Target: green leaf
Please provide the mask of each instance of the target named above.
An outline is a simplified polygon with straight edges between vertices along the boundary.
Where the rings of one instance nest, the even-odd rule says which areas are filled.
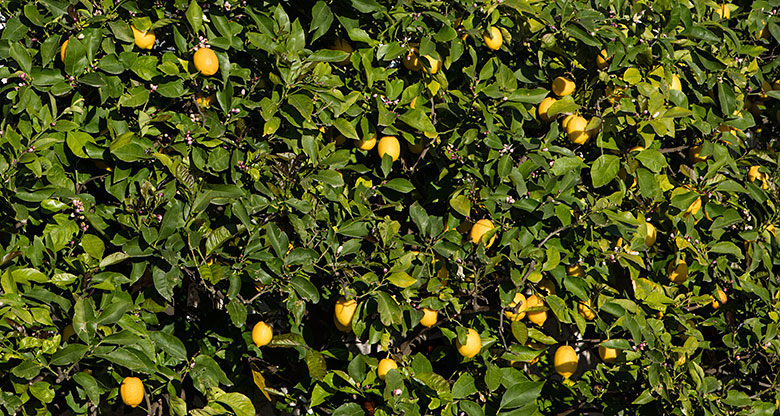
[[[380,314],[380,319],[383,325],[388,326],[400,324],[403,318],[401,309],[394,299],[388,294],[384,292],[379,292],[374,296],[378,304],[378,310]]]
[[[462,399],[468,397],[468,396],[477,392],[474,382],[474,378],[468,373],[463,373],[452,386],[452,395],[454,399]]]
[[[67,133],[66,142],[69,148],[73,154],[81,158],[89,158],[89,156],[85,153],[84,148],[88,143],[96,143],[93,137],[87,133],[78,131],[71,131]]]
[[[591,170],[592,185],[597,188],[604,186],[615,178],[618,172],[620,164],[620,159],[616,156],[603,154],[594,163]]]
[[[312,13],[312,20],[311,20],[309,32],[313,33],[311,41],[312,42],[324,35],[330,27],[334,19],[333,15],[329,7],[325,2],[320,0],[313,6]],[[346,54],[345,53],[341,59],[342,60],[346,58]]]
[[[449,203],[452,208],[457,212],[467,218],[470,215],[471,203],[470,199],[464,195],[457,195],[450,199]]]
[[[317,380],[322,381],[327,373],[326,363],[324,358],[322,354],[318,351],[309,348],[306,352],[305,361],[307,366],[309,370],[311,377]]]
[[[54,366],[62,366],[71,364],[80,360],[90,348],[88,346],[81,344],[70,344],[54,353],[49,363]]]
[[[402,193],[407,193],[415,189],[409,180],[402,178],[394,178],[386,183],[386,184],[382,186]]]
[[[315,286],[308,280],[304,278],[299,276],[295,276],[290,281],[296,292],[303,298],[314,303],[318,303],[320,298],[319,292]]]
[[[334,121],[334,125],[341,134],[350,139],[356,140],[360,139],[355,128],[346,120],[342,118],[339,118]]]
[[[544,385],[544,382],[532,382],[521,382],[510,387],[507,390],[502,397],[500,405],[500,409],[512,409],[531,405],[536,406],[536,401],[539,396]]]
[[[188,21],[193,29],[195,33],[201,32],[203,17],[203,13],[201,8],[196,0],[192,0],[186,12],[186,17]]]
[[[642,164],[652,171],[657,173],[667,166],[667,162],[665,157],[658,150],[652,149],[646,149],[638,153],[636,157]]]
[[[102,260],[105,249],[105,246],[102,240],[98,237],[92,234],[86,234],[82,236],[80,244],[86,253],[92,257],[97,260]]]
[[[240,393],[233,392],[229,393],[225,393],[220,390],[218,394],[214,394],[214,400],[218,402],[226,405],[231,408],[231,409],[236,416],[254,416],[256,412],[251,400],[246,396]]]
[[[405,272],[396,272],[389,275],[388,279],[392,284],[398,287],[405,288],[413,285],[417,283],[417,279],[416,279]]]
[[[358,404],[353,402],[351,403],[347,403],[343,404],[337,408],[332,414],[332,416],[364,416],[365,414],[362,407]]]
[[[149,335],[151,339],[156,345],[159,350],[180,362],[187,360],[187,354],[186,347],[180,339],[173,335],[160,331],[151,331]]]
[[[524,345],[527,341],[528,337],[528,328],[524,323],[519,320],[511,322],[511,327],[512,333],[515,338],[519,343]]]
[[[427,133],[436,133],[436,130],[426,113],[419,109],[410,109],[403,114],[399,116],[399,120],[407,124],[411,127],[417,130]]]

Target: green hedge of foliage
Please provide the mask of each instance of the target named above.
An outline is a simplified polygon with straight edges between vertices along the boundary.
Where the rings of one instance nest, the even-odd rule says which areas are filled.
[[[778,78],[779,2],[517,0],[185,1],[1,0],[0,11],[0,414],[192,414],[450,415],[619,414],[776,414],[778,407],[780,251],[778,244]],[[142,379],[146,396],[136,409],[122,403],[118,386],[128,375]],[[372,137],[395,136],[400,143],[400,159],[356,147]],[[191,57],[204,45],[216,52],[220,70],[210,77],[197,72]],[[579,357],[575,372],[565,380],[553,366],[556,351],[568,344]],[[357,301],[357,310],[347,328],[334,324],[334,306],[340,296]],[[541,106],[557,76],[575,81],[575,92]],[[461,357],[455,344],[467,342],[467,327],[478,331],[482,346],[474,358]],[[273,340],[259,348],[252,340],[252,327],[262,320],[273,327]],[[131,26],[156,34],[151,50],[137,47]],[[496,227],[472,242],[471,223],[489,218]],[[502,312],[522,312],[533,293],[544,302],[515,322]],[[504,40],[498,50],[488,48],[483,34],[493,26]],[[375,368],[382,358],[392,358],[399,366],[380,379]],[[670,281],[670,270],[685,261],[688,280]],[[439,312],[435,326],[422,327],[423,307]],[[614,363],[599,359],[599,345],[616,351]],[[585,123],[572,135],[560,122],[571,123]],[[583,145],[572,142],[583,130],[589,139]],[[519,291],[527,302],[511,303]]]

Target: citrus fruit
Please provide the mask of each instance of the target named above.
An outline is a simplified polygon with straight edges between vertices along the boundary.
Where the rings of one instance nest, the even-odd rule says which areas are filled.
[[[545,278],[537,284],[537,288],[539,292],[545,294],[546,296],[553,295],[556,293],[555,285],[553,281],[549,279]]]
[[[577,369],[578,365],[578,357],[572,346],[564,345],[557,349],[554,356],[554,368],[557,373],[566,379],[572,376]]]
[[[423,308],[424,315],[420,320],[420,324],[426,327],[431,327],[437,323],[438,317],[438,311],[433,310],[428,308]]]
[[[352,331],[351,322],[350,325],[342,325],[338,320],[334,312],[333,320],[335,325],[339,331],[346,333],[348,333]]]
[[[717,6],[714,11],[718,16],[719,18],[724,19],[729,19],[730,17],[730,9],[727,4],[723,3],[725,4],[719,5]]]
[[[355,144],[357,148],[361,150],[368,151],[374,148],[377,142],[377,137],[376,132],[373,136],[367,139],[357,140]]]
[[[715,297],[721,304],[725,304],[727,301],[727,297],[726,293],[722,290],[717,288]]]
[[[689,148],[689,152],[688,153],[690,162],[695,164],[701,162],[705,161],[708,157],[701,157],[700,154],[701,151],[703,146],[701,145],[697,145]]]
[[[600,357],[605,363],[612,364],[615,360],[618,354],[616,349],[606,347],[599,344],[598,353]]]
[[[645,222],[646,230],[645,244],[647,247],[651,247],[655,242],[657,237],[657,231],[654,225],[649,222]]]
[[[417,53],[417,47],[411,47],[409,51],[403,60],[403,64],[406,69],[413,71],[418,71],[422,66],[419,60]]]
[[[552,90],[557,96],[562,97],[574,93],[576,86],[573,81],[561,76],[554,78],[552,85]]]
[[[386,154],[390,156],[393,161],[397,160],[400,154],[400,144],[395,136],[385,136],[380,139],[378,144],[377,149],[380,159]]]
[[[503,43],[503,37],[502,33],[500,29],[496,27],[489,27],[483,35],[483,39],[487,47],[492,50],[499,50]]]
[[[537,109],[538,117],[542,120],[546,122],[550,121],[550,118],[547,113],[549,109],[557,100],[552,97],[545,97],[539,105]]]
[[[610,61],[611,57],[605,49],[602,49],[597,56],[596,61],[597,63],[597,67],[602,70],[604,70],[608,68],[610,64],[609,63],[609,59]]]
[[[676,284],[681,284],[688,279],[688,267],[686,261],[681,259],[677,264],[670,262],[667,268],[668,277],[670,281]]]
[[[526,312],[526,317],[533,323],[537,325],[542,326],[547,318],[547,314],[546,310],[541,310],[543,311]],[[533,295],[527,298],[527,309],[530,309],[536,307],[544,306],[543,300],[542,302],[537,295]]]
[[[751,183],[758,179],[763,181],[763,175],[760,171],[760,166],[758,166],[754,165],[749,168],[748,177]]]
[[[60,56],[63,63],[66,57],[66,51],[69,41],[69,39],[66,39],[63,43],[60,50]]]
[[[562,120],[561,124],[564,129],[566,129],[568,125],[568,123],[577,115],[573,114],[569,114]]]
[[[193,61],[196,69],[204,76],[210,76],[215,74],[219,68],[219,62],[215,53],[210,49],[205,47],[203,48],[199,48],[195,53],[193,57]]]
[[[137,29],[135,26],[131,25],[131,27],[134,37],[135,44],[138,48],[150,50],[154,45],[156,38],[154,32],[151,30],[143,32]]]
[[[427,55],[424,56],[428,62],[430,67],[430,71],[429,72],[427,68],[423,67],[426,73],[435,74],[439,71],[442,65],[442,61]]]
[[[345,327],[351,327],[351,323],[355,312],[357,308],[357,301],[354,299],[347,299],[342,295],[337,301],[334,310],[335,318],[338,323]]]
[[[342,66],[347,65],[350,61],[351,56],[353,49],[347,41],[343,39],[337,39],[330,49],[333,50],[342,51],[350,54],[344,59],[342,61],[334,62],[336,65],[340,65]]]
[[[486,233],[494,228],[493,222],[488,219],[481,219],[474,224],[471,229],[470,234],[471,239],[473,243],[477,244],[481,242],[483,237]],[[486,247],[490,247],[493,243],[495,239],[495,233],[488,242]]]
[[[397,369],[397,364],[394,360],[389,358],[385,358],[380,361],[378,365],[377,370],[378,377],[382,380],[384,380],[386,375],[389,371],[393,369]]]
[[[259,321],[261,322],[256,323],[252,331],[252,339],[258,348],[259,347],[267,345],[271,340],[273,336],[273,332],[271,327],[263,321]]]
[[[588,299],[587,301],[578,303],[578,312],[581,316],[587,320],[592,320],[596,318],[596,314],[592,307],[594,306],[592,300]]]
[[[467,331],[467,339],[465,344],[461,344],[456,337],[456,347],[459,353],[463,356],[467,358],[471,358],[477,355],[481,348],[481,339],[479,334],[474,329],[468,328]]]
[[[578,115],[576,115],[568,121],[566,128],[567,134],[570,141],[575,144],[582,145],[586,143],[590,139],[589,133],[585,130],[587,126],[588,122],[586,119]]]
[[[684,214],[684,216],[695,215],[698,213],[701,208],[701,199],[699,196],[697,199],[693,201],[691,205],[687,208]]]
[[[572,266],[567,266],[566,269],[567,275],[571,276],[580,277],[584,277],[585,273],[584,269],[581,265],[577,264]]]
[[[527,308],[527,302],[525,296],[521,293],[517,292],[515,295],[512,302],[508,306],[507,310],[504,311],[506,317],[511,321],[516,321],[524,318],[526,314],[525,311]],[[515,308],[518,310],[515,313]]]
[[[144,395],[144,389],[143,384],[139,378],[135,377],[125,377],[120,386],[120,395],[124,404],[132,407],[136,407],[143,401]]]
[[[200,92],[196,95],[196,103],[201,106],[207,108],[209,108],[215,101],[216,103],[216,96],[213,94],[204,97]]]

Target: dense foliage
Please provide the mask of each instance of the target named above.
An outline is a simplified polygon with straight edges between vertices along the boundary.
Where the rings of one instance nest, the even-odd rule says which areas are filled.
[[[163,414],[504,415],[585,413],[624,414],[776,414],[779,401],[780,248],[777,241],[780,83],[778,79],[779,1],[589,1],[462,0],[240,1],[0,0],[0,414]],[[209,46],[218,62],[193,61],[195,50]]]

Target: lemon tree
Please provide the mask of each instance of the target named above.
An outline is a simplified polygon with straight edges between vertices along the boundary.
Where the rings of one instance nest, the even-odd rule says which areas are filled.
[[[780,405],[777,326],[780,319],[780,247],[777,240],[780,100],[778,1],[442,1],[120,1],[3,0],[0,9],[0,414],[347,415],[776,414]]]

